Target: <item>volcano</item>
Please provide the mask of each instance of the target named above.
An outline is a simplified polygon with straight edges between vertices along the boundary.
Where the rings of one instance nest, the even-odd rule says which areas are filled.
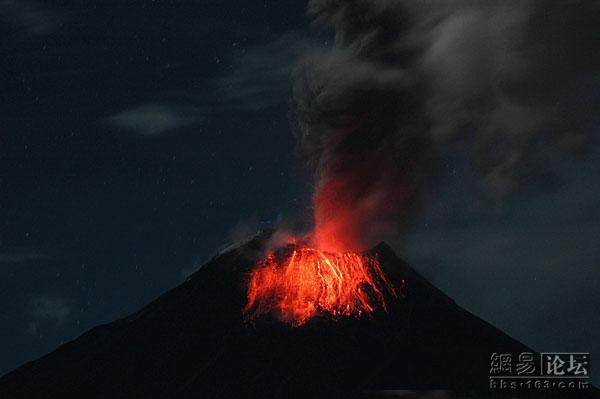
[[[287,268],[279,270],[265,255],[271,231],[265,231],[215,257],[180,285],[128,317],[93,329],[38,360],[30,362],[0,378],[0,398],[111,398],[322,397],[362,397],[388,390],[442,389],[454,392],[479,392],[475,397],[500,397],[489,389],[490,354],[495,353],[516,353],[533,351],[460,307],[401,260],[384,242],[350,260],[322,258],[320,254],[291,246],[282,249]],[[289,256],[300,256],[312,266],[319,279],[316,284],[299,287],[289,275],[297,259]],[[303,301],[300,313],[286,308],[292,298],[310,299],[313,306],[307,309]],[[342,283],[349,267],[357,268],[359,279]],[[257,270],[262,270],[268,283],[262,292]],[[530,397],[523,392],[513,392],[510,397]],[[282,294],[278,289],[289,283],[293,286]],[[327,273],[323,270],[329,262],[333,268]],[[545,392],[539,397],[548,397],[552,393]]]
[[[247,319],[252,320],[264,314],[275,314],[281,320],[299,327],[317,315],[329,314],[335,318],[352,316],[357,317],[370,314],[378,310],[387,310],[386,297],[394,299],[398,296],[396,289],[386,276],[376,256],[351,252],[331,253],[300,245],[294,245],[282,248],[277,255],[272,251],[251,270],[248,285],[248,302],[243,311]]]

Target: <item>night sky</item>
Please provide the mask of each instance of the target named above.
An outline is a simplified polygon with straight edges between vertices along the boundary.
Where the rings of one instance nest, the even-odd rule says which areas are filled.
[[[301,219],[310,213],[312,185],[298,158],[290,121],[291,73],[301,39],[310,34],[318,45],[327,46],[327,38],[312,34],[303,1],[266,1],[172,2],[168,1],[100,2],[0,0],[0,329],[0,375],[50,351],[94,326],[128,315],[179,283],[225,245],[261,227]],[[538,351],[588,351],[600,355],[600,205],[600,151],[597,138],[600,76],[583,78],[576,91],[566,93],[559,106],[562,113],[592,137],[584,152],[554,165],[551,173],[537,177],[500,204],[481,195],[466,154],[459,150],[446,153],[429,204],[407,242],[395,245],[400,255],[458,303]]]

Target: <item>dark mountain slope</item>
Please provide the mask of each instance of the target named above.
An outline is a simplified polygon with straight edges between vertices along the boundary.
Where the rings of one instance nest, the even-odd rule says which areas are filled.
[[[286,397],[343,396],[383,389],[450,389],[462,391],[481,390],[477,397],[488,396],[490,356],[493,352],[518,353],[531,350],[458,306],[399,259],[387,245],[381,244],[369,251],[378,255],[386,272],[394,283],[406,282],[406,297],[393,303],[387,313],[379,313],[370,318],[333,320],[325,317],[312,319],[302,327],[294,328],[273,319],[264,318],[251,325],[243,323],[241,310],[245,303],[245,282],[249,271],[262,255],[264,245],[270,234],[266,232],[258,235],[246,243],[216,257],[181,285],[163,295],[140,311],[126,318],[93,329],[38,360],[31,362],[0,378],[0,398],[133,398]]]

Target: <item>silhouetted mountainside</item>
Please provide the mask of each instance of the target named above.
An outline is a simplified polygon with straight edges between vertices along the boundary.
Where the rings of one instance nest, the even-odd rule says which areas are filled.
[[[401,261],[386,244],[381,243],[369,252],[376,253],[392,283],[406,280],[406,297],[391,304],[387,313],[379,313],[370,318],[332,320],[326,317],[312,319],[305,325],[295,328],[271,318],[262,319],[251,325],[244,323],[241,312],[246,300],[245,283],[249,271],[263,253],[263,247],[270,233],[265,231],[243,244],[216,257],[183,283],[129,317],[93,329],[38,360],[31,362],[0,378],[0,398],[138,398],[295,397],[352,396],[375,390],[394,389],[452,389],[460,392],[481,391],[473,397],[498,397],[488,390],[491,353],[495,352],[518,353],[531,350],[463,309]],[[510,397],[531,396],[522,392]]]

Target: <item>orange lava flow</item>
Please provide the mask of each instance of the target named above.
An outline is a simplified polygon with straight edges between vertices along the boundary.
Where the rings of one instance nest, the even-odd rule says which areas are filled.
[[[380,263],[376,258],[352,252],[338,253],[329,253],[310,248],[293,249],[289,256],[282,259],[273,253],[269,253],[264,260],[260,261],[250,274],[247,296],[248,303],[242,311],[248,321],[268,313],[274,313],[282,320],[296,326],[302,325],[315,315],[327,313],[334,317],[345,316],[359,316],[372,313],[378,308],[387,310],[385,297],[397,297],[395,289],[383,272]]]

